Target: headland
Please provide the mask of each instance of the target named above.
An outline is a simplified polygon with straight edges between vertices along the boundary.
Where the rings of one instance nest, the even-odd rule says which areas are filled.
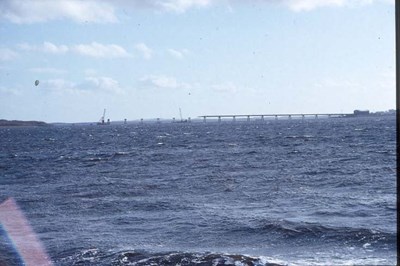
[[[46,123],[41,121],[28,121],[14,120],[10,120],[0,119],[0,127],[15,127],[34,126],[48,126],[50,125]]]

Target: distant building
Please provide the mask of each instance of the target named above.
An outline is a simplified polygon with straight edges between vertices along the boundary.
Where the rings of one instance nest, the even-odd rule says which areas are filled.
[[[354,116],[366,116],[370,115],[370,114],[369,110],[354,110]]]

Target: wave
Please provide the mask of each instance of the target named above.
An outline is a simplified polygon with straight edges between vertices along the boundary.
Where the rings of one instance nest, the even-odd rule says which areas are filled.
[[[262,256],[256,257],[245,255],[235,254],[213,253],[170,252],[164,253],[151,253],[144,251],[138,251],[134,250],[130,251],[123,251],[106,253],[94,248],[80,251],[73,255],[56,261],[58,265],[113,265],[117,266],[122,265],[134,265],[138,266],[151,265],[165,266],[170,265],[176,265],[187,266],[191,265],[206,266],[238,265],[249,266],[277,266],[288,265],[280,260]]]
[[[240,231],[257,234],[263,233],[277,241],[278,240],[300,242],[304,244],[313,243],[316,241],[331,242],[337,242],[362,246],[366,243],[372,244],[376,247],[381,246],[390,247],[394,247],[396,242],[396,233],[385,232],[378,230],[363,228],[337,227],[322,225],[317,223],[295,222],[284,220],[279,220],[275,221],[267,221],[259,223],[256,227],[245,227],[240,229]]]

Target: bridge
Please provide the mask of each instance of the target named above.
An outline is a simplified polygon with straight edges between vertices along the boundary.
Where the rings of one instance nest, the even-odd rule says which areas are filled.
[[[247,121],[251,121],[252,118],[260,118],[263,122],[265,118],[275,118],[276,121],[279,118],[285,118],[290,119],[295,117],[304,119],[307,117],[312,117],[316,118],[321,117],[349,117],[355,115],[352,113],[287,113],[285,114],[249,114],[243,115],[245,114],[239,115],[207,115],[199,116],[199,118],[203,118],[203,122],[206,122],[207,119],[218,119],[218,123],[219,121],[220,123],[223,118],[231,118],[233,122],[234,120],[235,122],[237,118],[247,118]]]

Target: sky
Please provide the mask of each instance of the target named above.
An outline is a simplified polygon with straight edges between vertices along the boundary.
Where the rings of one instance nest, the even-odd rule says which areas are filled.
[[[355,109],[377,111],[395,109],[395,23],[394,0],[155,0],[57,0],[1,0],[0,8],[0,119],[19,120],[36,120],[48,122],[97,122],[106,108],[106,117],[114,121],[158,118],[165,119],[179,118],[179,107],[184,118],[220,114],[331,113],[352,113]]]

